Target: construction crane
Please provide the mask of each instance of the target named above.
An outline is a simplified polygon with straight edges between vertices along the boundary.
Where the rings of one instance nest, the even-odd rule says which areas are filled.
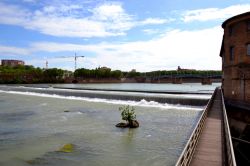
[[[48,67],[48,60],[46,60],[45,64],[45,68],[47,71]]]
[[[83,58],[85,56],[78,56],[77,57],[76,52],[74,56],[68,56],[56,57],[59,58],[67,58],[74,57],[75,65],[75,71],[77,68],[77,58]]]
[[[75,61],[75,71],[77,68],[77,58],[81,58],[80,57],[84,58],[84,56],[77,56],[75,52],[75,57],[74,55]]]

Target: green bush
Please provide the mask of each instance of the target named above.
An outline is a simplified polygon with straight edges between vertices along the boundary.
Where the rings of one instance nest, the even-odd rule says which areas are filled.
[[[123,112],[121,112],[122,120],[124,120],[130,123],[132,120],[136,120],[136,115],[134,111],[135,110],[134,107],[131,107],[129,105],[125,106],[119,107],[119,110]]]

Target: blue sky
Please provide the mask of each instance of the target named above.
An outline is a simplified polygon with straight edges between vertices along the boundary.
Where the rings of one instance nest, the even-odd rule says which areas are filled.
[[[221,61],[219,54],[223,31],[220,24],[226,19],[238,14],[250,11],[250,0],[208,0],[204,1],[198,0],[126,0],[120,1],[98,0],[0,0],[0,59],[17,59],[24,60],[26,64],[33,65],[37,67],[44,67],[47,60],[49,68],[57,67],[70,70],[74,70],[74,54],[86,57],[79,58],[77,65],[80,68],[95,68],[99,66],[104,66],[127,71],[134,69],[140,71],[163,70],[175,69],[179,66],[192,69],[221,69]]]

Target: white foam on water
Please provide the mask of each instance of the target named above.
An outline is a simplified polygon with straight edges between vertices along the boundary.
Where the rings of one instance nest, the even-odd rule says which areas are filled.
[[[119,95],[122,94],[133,95],[137,96],[138,95],[153,96],[166,97],[177,98],[200,99],[210,99],[212,95],[206,94],[177,94],[157,93],[138,92],[134,92],[118,91],[110,91],[94,90],[86,90],[82,89],[84,90],[80,90],[81,92],[93,93],[100,94],[98,93],[109,94],[115,94]],[[79,90],[73,89],[57,89],[55,90],[61,91],[65,91],[78,92]],[[37,88],[32,88],[35,89]]]
[[[201,111],[204,109],[203,107],[175,104],[161,103],[153,101],[147,101],[143,99],[141,101],[123,100],[106,99],[96,98],[81,97],[71,96],[65,96],[53,94],[49,94],[32,92],[28,92],[10,91],[6,91],[0,90],[0,93],[18,94],[23,95],[35,96],[42,97],[55,98],[73,100],[77,100],[89,102],[97,102],[113,104],[120,105],[143,106],[141,107],[153,107],[165,109],[191,110]]]
[[[177,94],[158,93],[154,93],[140,92],[135,92],[117,91],[109,91],[95,90],[91,90],[81,89],[80,91],[83,92],[97,94],[113,94],[118,95],[123,94],[135,96],[139,95],[146,96],[155,96],[162,97],[179,98],[197,99],[210,99],[212,95],[212,94]],[[31,87],[19,86],[19,88],[37,89],[46,90],[51,90],[55,88],[51,87]],[[79,90],[80,89],[66,89],[56,88],[57,91],[66,91],[75,92],[79,92]]]
[[[78,111],[76,114],[80,114],[79,115],[84,113]]]

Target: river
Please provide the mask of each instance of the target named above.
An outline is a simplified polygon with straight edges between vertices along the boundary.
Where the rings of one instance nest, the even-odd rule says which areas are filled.
[[[54,166],[121,166],[126,165],[137,166],[141,165],[150,166],[174,165],[182,151],[201,113],[204,106],[197,106],[163,103],[143,100],[137,101],[93,98],[68,96],[31,92],[7,90],[5,86],[0,86],[0,166],[7,166],[43,165]],[[157,84],[150,84],[146,85],[138,84],[97,84],[62,84],[53,86],[59,86],[69,88],[81,88],[112,89],[154,91],[181,91],[186,92],[185,87],[191,85],[184,85],[182,90],[181,85],[169,85]],[[128,104],[134,106],[138,121],[140,122],[140,127],[136,129],[124,129],[116,128],[115,124],[121,121],[119,107]],[[205,92],[211,92],[215,87],[215,85],[204,87],[200,85],[192,84],[193,89],[188,91]],[[73,144],[75,148],[72,153],[63,153],[58,151],[62,146],[69,143]],[[34,85],[37,87],[45,87],[45,85]],[[178,86],[178,89],[173,89],[173,86]],[[200,94],[202,99],[204,94]]]
[[[185,83],[181,84],[157,83],[156,84],[150,83],[113,83],[95,84],[92,83],[88,84],[38,84],[34,84],[29,86],[37,86],[42,87],[40,86],[46,87],[52,85],[50,86],[65,88],[75,88],[90,89],[94,89],[115,90],[120,90],[141,91],[151,91],[170,92],[184,92],[205,93],[212,93],[215,88],[216,87],[221,85],[221,83],[214,83],[211,85],[203,85],[200,83]]]

